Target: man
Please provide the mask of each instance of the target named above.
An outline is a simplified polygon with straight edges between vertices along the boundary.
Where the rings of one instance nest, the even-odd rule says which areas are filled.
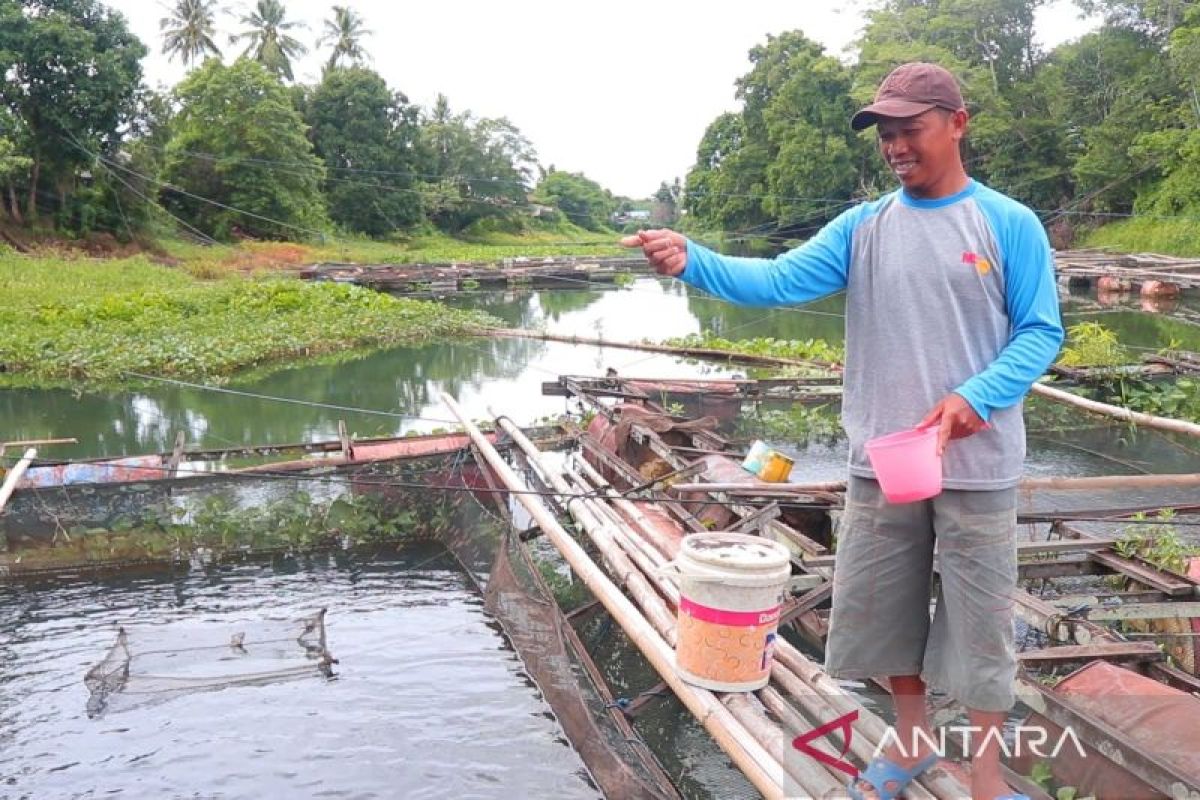
[[[1015,656],[1011,597],[1016,584],[1016,490],[1026,449],[1020,400],[1055,357],[1063,337],[1049,245],[1041,224],[1031,210],[968,177],[959,152],[969,119],[955,78],[933,64],[909,63],[894,70],[879,87],[874,102],[851,118],[855,131],[876,125],[880,153],[902,187],[843,213],[802,246],[771,260],[723,257],[669,230],[645,231],[622,241],[641,248],[657,270],[736,303],[763,306],[802,303],[843,289],[847,292],[843,422],[850,444],[850,478],[838,542],[826,670],[840,678],[888,677],[895,703],[900,746],[891,746],[849,786],[852,797],[892,798],[938,758],[920,731],[931,735],[926,709],[926,682],[967,706],[971,723],[983,732],[973,743],[971,789],[974,800],[1012,798],[1000,772],[998,731],[1014,701]],[[862,447],[868,439],[914,426],[938,426],[945,488],[937,498],[908,504],[886,503]],[[931,623],[929,609],[932,557],[936,540],[940,562],[936,609]]]

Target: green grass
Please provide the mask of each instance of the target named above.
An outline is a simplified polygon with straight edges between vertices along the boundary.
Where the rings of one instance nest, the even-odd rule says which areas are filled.
[[[626,255],[630,252],[616,244],[620,234],[587,231],[573,226],[563,226],[558,228],[530,231],[519,234],[494,231],[472,237],[458,238],[439,232],[414,237],[406,241],[385,242],[360,239],[338,239],[310,248],[313,261],[342,261],[360,263],[388,263],[497,262],[516,257],[536,257],[578,255],[597,257]]]
[[[216,278],[233,271],[276,270],[323,262],[340,262],[370,264],[392,264],[470,262],[498,263],[516,257],[576,256],[605,257],[628,255],[630,251],[617,245],[620,233],[588,231],[568,223],[534,224],[519,232],[504,231],[482,226],[456,237],[433,229],[409,236],[399,235],[389,240],[374,240],[353,236],[331,235],[323,242],[292,243],[286,242],[248,242],[231,245],[220,244],[207,246],[179,240],[163,240],[158,243],[169,258],[197,277]]]
[[[690,334],[686,336],[666,339],[661,343],[668,346],[686,348],[703,348],[743,354],[832,363],[841,363],[844,359],[844,348],[839,345],[832,345],[822,339],[788,340],[762,337],[736,340],[726,340],[707,331],[702,334]]]
[[[247,367],[360,347],[420,342],[467,334],[481,325],[498,323],[482,314],[457,310],[434,303],[398,298],[342,284],[302,282],[287,278],[229,276],[201,281],[182,269],[157,265],[141,257],[106,261],[33,258],[0,252],[0,385],[44,386],[117,383],[128,380],[127,371],[179,377],[221,377]]]
[[[1155,253],[1185,257],[1200,256],[1200,226],[1196,221],[1188,219],[1156,219],[1141,218],[1118,221],[1106,224],[1087,233],[1077,245],[1081,247],[1104,247],[1123,252]]]

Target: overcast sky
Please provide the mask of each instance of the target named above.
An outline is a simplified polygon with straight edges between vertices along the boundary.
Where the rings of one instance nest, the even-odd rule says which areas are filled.
[[[588,2],[565,0],[424,0],[408,4],[391,0],[340,0],[358,11],[374,34],[366,40],[373,67],[414,102],[429,108],[439,91],[447,95],[454,111],[468,109],[478,116],[507,116],[533,143],[543,165],[583,172],[617,194],[639,197],[650,195],[662,181],[686,175],[706,126],[722,111],[735,109],[734,80],[749,69],[748,50],[771,35],[797,28],[839,56],[861,31],[863,0],[657,0]],[[181,66],[162,57],[159,24],[167,5],[156,0],[105,0],[126,15],[133,30],[151,50],[143,66],[150,85],[173,85],[185,73]],[[333,3],[328,0],[283,0],[290,16],[309,25],[297,35],[311,50],[294,68],[299,82],[316,82],[328,50],[311,51]],[[1091,27],[1068,0],[1055,0],[1038,14],[1038,36],[1045,47],[1076,37]],[[227,0],[218,42],[229,61],[241,48],[227,44],[229,34],[240,29],[237,19],[253,4],[247,0]]]

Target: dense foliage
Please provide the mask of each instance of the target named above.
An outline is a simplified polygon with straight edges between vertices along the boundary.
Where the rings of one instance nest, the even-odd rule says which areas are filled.
[[[332,220],[347,229],[375,236],[412,226],[424,218],[418,173],[423,167],[423,155],[419,145],[419,111],[403,94],[392,91],[378,74],[363,67],[329,69],[305,101],[305,115],[316,155],[325,162],[326,176],[323,188]]]
[[[239,368],[288,357],[333,352],[351,347],[427,341],[431,338],[460,335],[490,321],[482,315],[428,302],[403,299],[343,284],[302,282],[286,279],[197,281],[183,272],[152,264],[140,258],[97,262],[9,257],[0,257],[0,362],[5,382],[37,384],[128,381],[128,372],[197,377],[229,374]]]
[[[541,180],[532,196],[533,201],[552,206],[571,222],[588,230],[602,230],[607,224],[615,208],[615,203],[611,193],[603,189],[599,184],[580,173],[569,173],[552,169]]]
[[[857,199],[874,196],[894,186],[875,153],[873,134],[852,135],[847,123],[854,107],[869,100],[882,77],[897,64],[912,60],[936,61],[959,76],[973,118],[964,156],[972,175],[1038,209],[1048,227],[1065,239],[1080,222],[1093,224],[1136,213],[1164,217],[1200,214],[1200,106],[1195,101],[1200,62],[1200,9],[1172,0],[1080,0],[1081,10],[1104,15],[1102,27],[1048,52],[1037,46],[1033,17],[1045,0],[882,0],[870,10],[853,62],[837,61],[797,31],[774,36],[750,51],[751,69],[736,84],[741,111],[724,113],[712,121],[700,144],[683,199],[696,229],[775,232],[780,240],[812,231]]]
[[[304,122],[284,87],[259,63],[243,58],[228,67],[212,58],[190,74],[176,91],[180,109],[173,121],[165,168],[164,201],[167,207],[211,235],[225,239],[236,230],[255,237],[277,238],[300,237],[324,224],[324,198],[319,190],[325,171],[305,134]]]
[[[159,95],[143,86],[140,62],[147,48],[101,0],[0,0],[0,61],[7,79],[0,89],[0,222],[51,225],[66,233],[108,232],[126,241],[158,223],[199,237],[315,239],[339,230],[380,238],[429,233],[520,232],[537,216],[604,232],[612,223],[645,224],[627,198],[617,198],[582,174],[541,167],[532,143],[507,118],[481,118],[439,96],[429,108],[417,107],[369,67],[370,22],[348,5],[333,5],[319,32],[306,29],[287,0],[255,0],[234,10],[211,0],[170,0],[162,4],[159,49],[192,71],[173,91]],[[1162,224],[1163,248],[1196,253],[1200,240],[1169,226],[1200,214],[1200,8],[1180,0],[1075,0],[1081,11],[1102,16],[1101,27],[1047,51],[1035,37],[1035,15],[1048,0],[873,0],[859,39],[848,57],[836,57],[798,31],[780,31],[749,50],[749,69],[736,82],[737,110],[718,115],[703,134],[685,184],[665,182],[637,208],[654,224],[678,224],[739,239],[750,233],[778,246],[803,238],[850,205],[895,186],[875,152],[873,133],[853,134],[846,121],[892,67],[910,59],[937,61],[959,76],[973,117],[964,155],[972,175],[1038,209],[1057,243],[1068,244],[1077,228],[1137,216],[1102,239],[1113,244],[1155,242]],[[322,75],[310,85],[297,85],[294,61],[311,47],[321,52]]]

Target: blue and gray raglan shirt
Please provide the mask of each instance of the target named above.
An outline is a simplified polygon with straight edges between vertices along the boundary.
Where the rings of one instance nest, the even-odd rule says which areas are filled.
[[[850,474],[874,477],[862,445],[869,439],[916,425],[945,395],[955,391],[991,426],[976,435],[949,443],[944,458],[944,484],[947,488],[985,490],[1007,488],[1018,483],[1026,450],[1021,400],[1054,359],[1063,339],[1051,250],[1042,225],[1031,209],[973,180],[961,193],[932,200],[915,199],[902,189],[844,212],[801,246],[773,259],[726,257],[689,241],[687,266],[680,279],[710,293],[743,305],[772,306],[801,303],[846,290],[846,355],[842,420],[850,442]]]

